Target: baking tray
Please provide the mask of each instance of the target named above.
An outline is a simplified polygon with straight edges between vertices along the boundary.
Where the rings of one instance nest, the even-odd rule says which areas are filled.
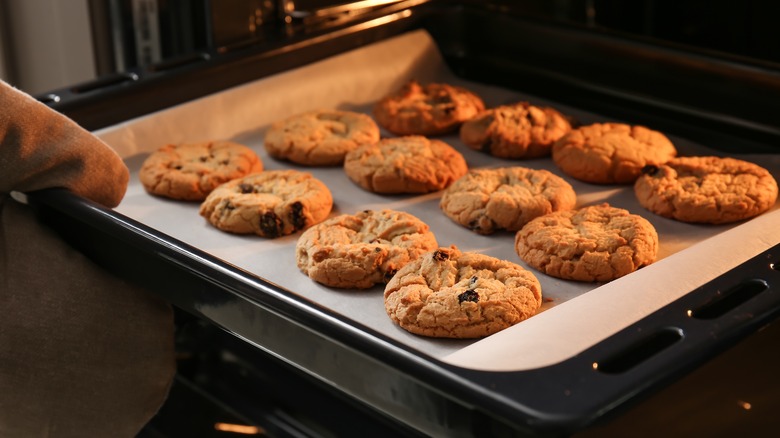
[[[206,319],[396,419],[433,435],[570,433],[670,381],[775,318],[778,309],[776,257],[778,214],[776,210],[743,224],[714,227],[679,224],[644,213],[624,188],[591,186],[573,181],[580,205],[607,200],[649,218],[661,233],[661,261],[603,286],[560,281],[539,274],[547,301],[543,313],[498,334],[479,341],[438,340],[413,336],[390,324],[381,304],[381,287],[364,292],[331,290],[317,285],[295,270],[291,249],[297,236],[273,240],[229,235],[210,228],[197,214],[197,206],[153,198],[143,192],[134,176],[127,197],[116,211],[107,210],[58,190],[32,195],[43,216],[110,269],[144,283],[175,304]],[[583,92],[566,101],[545,89],[501,84],[506,70],[495,68],[494,81],[476,82],[452,74],[452,68],[463,76],[463,63],[444,60],[439,51],[456,39],[434,40],[428,32],[400,28],[400,35],[374,35],[374,44],[103,129],[96,132],[123,155],[132,171],[137,169],[145,154],[161,143],[229,137],[253,146],[262,155],[268,169],[295,167],[266,158],[259,142],[268,122],[318,105],[364,111],[383,94],[413,76],[422,80],[442,79],[467,85],[484,95],[489,105],[522,99],[551,104],[585,122],[609,119],[638,123],[658,117],[649,111],[634,119],[642,105],[632,105],[620,119],[602,104],[583,105]],[[335,194],[337,211],[350,213],[365,208],[401,208],[430,223],[440,243],[474,249],[521,263],[514,254],[510,235],[478,236],[456,226],[438,211],[438,196],[387,197],[368,194],[344,178],[341,169],[307,169],[327,183]],[[471,166],[523,165],[557,171],[548,159],[513,162],[498,160],[464,148],[454,136],[443,138],[464,154]],[[672,137],[682,154],[722,152],[699,143],[707,136]],[[765,154],[740,157],[760,163],[778,175],[778,158]],[[395,12],[395,20],[413,19],[418,12],[413,9]],[[772,130],[762,130],[742,143],[756,144]],[[736,133],[745,126],[737,122],[729,130]],[[382,29],[394,20],[373,23]],[[206,116],[209,123],[191,123]]]

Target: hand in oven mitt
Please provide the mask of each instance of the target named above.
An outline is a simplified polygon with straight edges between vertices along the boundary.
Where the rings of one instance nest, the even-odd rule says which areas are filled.
[[[132,437],[151,419],[166,398],[175,370],[173,338],[174,330],[172,310],[168,304],[147,292],[112,275],[69,246],[52,231],[38,222],[31,209],[10,197],[12,191],[27,192],[45,188],[62,187],[108,207],[116,207],[124,195],[128,180],[128,170],[118,155],[105,144],[72,121],[5,83],[0,82],[0,437],[66,436],[93,437],[103,436]]]

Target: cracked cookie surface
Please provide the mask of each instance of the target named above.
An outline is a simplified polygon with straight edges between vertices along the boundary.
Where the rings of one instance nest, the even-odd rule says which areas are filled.
[[[169,144],[161,147],[146,158],[139,172],[139,179],[146,191],[152,194],[179,200],[194,201],[202,201],[214,188],[230,180],[263,170],[263,163],[254,151],[243,145],[228,141],[208,141],[204,142],[177,144]]]
[[[442,135],[457,130],[462,123],[484,110],[485,106],[481,98],[471,91],[464,88],[442,83],[431,83],[424,85],[412,80],[397,91],[383,98],[374,106],[373,113],[378,124],[396,135]]]
[[[574,129],[554,143],[552,150],[552,158],[556,165],[566,174],[585,182],[600,184],[631,184],[639,177],[642,168],[648,165],[659,165],[675,157],[677,152],[671,141],[661,133],[642,126],[617,123],[596,123]]]
[[[271,157],[290,161],[298,164],[312,166],[334,166],[342,164],[346,153],[362,144],[373,143],[380,139],[379,128],[371,117],[365,114],[348,111],[330,110],[317,110],[296,115],[272,124],[265,136],[264,143],[265,149]]]
[[[345,214],[329,219],[305,231],[298,240],[296,246],[296,262],[299,269],[313,280],[330,287],[364,289],[379,283],[385,283],[403,266],[423,254],[437,247],[435,236],[424,222],[409,213],[391,210],[364,210],[353,215]]]
[[[459,338],[477,338],[490,335],[520,322],[534,315],[541,305],[542,295],[541,285],[533,273],[514,263],[474,252],[462,252],[454,246],[447,248],[439,248],[422,256],[403,267],[386,286],[384,294],[386,312],[393,321],[409,332],[430,337]]]
[[[310,173],[293,170],[275,170],[254,174],[228,182],[216,188],[200,206],[200,213],[207,221],[220,230],[237,234],[254,234],[264,237],[273,238],[291,234],[299,230],[305,229],[324,220],[332,210],[333,200],[331,193],[324,183],[313,177]]]
[[[499,230],[518,231],[531,219],[556,211],[573,209],[576,203],[576,194],[571,185],[562,178],[546,170],[520,167],[477,169],[471,171],[451,185],[444,193],[440,202],[440,207],[444,214],[456,222],[480,234],[491,234]]]
[[[550,155],[553,143],[573,129],[570,123],[559,111],[549,107],[539,107],[526,102],[521,102],[513,105],[504,105],[483,111],[473,118],[463,123],[460,129],[460,137],[463,142],[472,149],[481,151],[500,158],[517,159],[533,158]]]
[[[734,222],[756,216],[768,210],[775,204],[778,194],[778,185],[773,176],[761,166],[742,160],[709,156],[702,157],[678,157],[660,166],[648,166],[634,184],[634,192],[640,204],[648,210],[661,216],[685,222],[719,224]]]
[[[462,155],[449,145],[439,140],[427,138],[423,136],[406,136],[382,139],[378,143],[360,146],[346,155],[343,169],[351,180],[368,191],[384,194],[419,193],[427,193],[444,189],[467,172],[467,164]]]
[[[571,280],[604,282],[619,278],[656,261],[658,249],[658,235],[652,224],[647,220],[624,209],[602,204],[574,210],[552,213],[532,220],[516,234],[515,249],[520,258],[538,271],[554,277]]]

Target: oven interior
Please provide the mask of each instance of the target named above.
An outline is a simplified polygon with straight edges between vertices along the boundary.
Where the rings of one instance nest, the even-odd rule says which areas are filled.
[[[617,118],[631,119],[730,153],[775,153],[780,142],[780,96],[779,39],[770,37],[779,30],[765,22],[779,6],[770,2],[750,3],[752,7],[718,4],[701,14],[704,2],[687,1],[671,12],[663,2],[593,1],[452,2],[416,1],[341,2],[324,1],[258,1],[204,2],[204,13],[195,13],[190,29],[208,29],[161,61],[146,63],[126,58],[123,71],[106,71],[98,80],[46,93],[39,98],[89,129],[98,129],[409,31],[423,28],[431,34],[453,72],[466,79],[524,91]],[[178,375],[168,401],[141,436],[230,436],[229,425],[254,426],[244,432],[277,436],[423,436],[418,430],[349,395],[326,378],[316,378],[293,361],[237,337],[186,310],[177,308]],[[700,432],[720,423],[707,420],[708,407],[728,418],[748,413],[753,421],[747,427],[757,431],[773,422],[768,388],[777,388],[779,379],[768,368],[779,359],[771,346],[777,339],[776,311],[770,310],[756,321],[640,394],[615,402],[586,418],[557,427],[535,427],[532,419],[498,420],[478,410],[451,403],[447,397],[431,396],[429,403],[441,405],[426,416],[450,412],[451,419],[433,418],[469,437],[487,430],[494,436],[582,434],[636,430],[663,406],[674,406],[687,415],[678,424]],[[706,402],[697,398],[719,373],[730,373],[736,365],[744,376],[759,376],[762,386],[745,377]],[[84,225],[63,221],[59,213],[50,212],[44,195],[41,209],[64,234],[74,235]],[[254,11],[254,22],[246,28],[246,10]],[[659,346],[650,344],[636,355],[650,354]]]

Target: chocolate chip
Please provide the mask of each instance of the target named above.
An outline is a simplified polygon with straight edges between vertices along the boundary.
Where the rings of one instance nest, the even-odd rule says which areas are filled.
[[[245,194],[254,193],[254,187],[250,184],[243,183],[239,185],[240,193]]]
[[[184,167],[180,165],[177,165],[173,167],[175,168],[173,169],[178,170],[180,170]]]
[[[203,163],[205,163],[208,159],[208,157],[206,156],[201,156],[200,158],[199,156],[199,161]]]
[[[268,237],[280,237],[282,230],[282,223],[278,216],[272,211],[268,211],[260,216],[260,223],[259,221],[260,228],[264,235]]]
[[[658,166],[654,165],[650,164],[652,165],[647,165],[642,168],[641,170],[642,174],[648,175],[651,176],[655,176],[658,172],[660,169]]]
[[[289,219],[293,226],[296,230],[303,229],[306,225],[306,218],[303,214],[303,206],[301,202],[297,201],[290,205]]]
[[[444,261],[448,259],[450,255],[446,252],[439,250],[438,250],[434,252],[432,256],[434,260],[439,261]]]
[[[464,301],[477,302],[479,301],[479,297],[478,293],[474,290],[470,290],[472,289],[466,291],[459,295],[458,294],[458,299],[459,303],[463,303]]]
[[[398,271],[394,269],[392,270],[386,271],[383,276],[383,281],[386,283],[388,283],[394,276],[397,272]]]
[[[223,166],[227,166],[229,163],[229,161],[227,160],[223,160],[218,163]]]

